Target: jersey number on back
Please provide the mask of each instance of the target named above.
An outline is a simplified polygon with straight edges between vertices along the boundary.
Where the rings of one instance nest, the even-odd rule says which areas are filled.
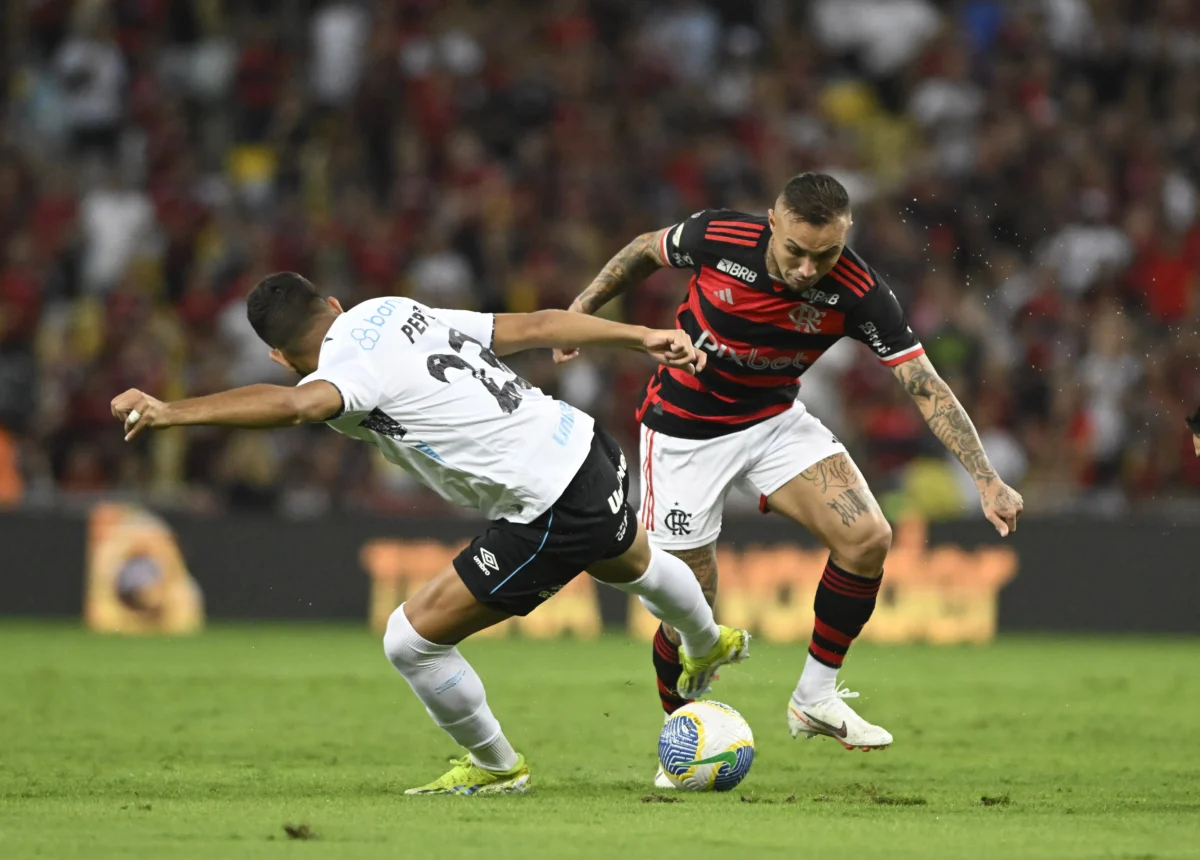
[[[449,344],[455,354],[433,354],[427,360],[427,369],[432,377],[444,383],[448,383],[447,371],[451,369],[464,370],[481,383],[496,400],[503,412],[510,414],[515,411],[522,401],[521,391],[532,388],[531,384],[515,374],[499,360],[493,351],[483,346],[481,342],[451,327],[449,334]],[[482,362],[499,372],[507,374],[512,377],[501,386],[497,385],[485,368],[473,364],[462,354],[463,346],[468,342],[476,344]]]

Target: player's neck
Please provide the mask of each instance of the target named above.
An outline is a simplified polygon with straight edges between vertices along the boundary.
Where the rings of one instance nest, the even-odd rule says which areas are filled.
[[[293,366],[301,375],[306,376],[316,371],[318,367],[321,349],[336,316],[330,316],[327,321],[323,321],[314,327],[305,338],[301,349],[296,354],[287,356]]]
[[[767,272],[769,277],[778,284],[786,285],[778,266],[773,251],[774,235],[772,234],[768,240],[766,249],[764,253]]]

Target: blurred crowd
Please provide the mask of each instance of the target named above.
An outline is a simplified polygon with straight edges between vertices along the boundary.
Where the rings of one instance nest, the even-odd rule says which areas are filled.
[[[260,276],[275,270],[299,270],[346,304],[384,294],[409,294],[428,304],[507,312],[566,306],[615,251],[636,235],[713,205],[763,213],[788,177],[802,170],[830,171],[847,185],[855,208],[851,243],[892,284],[934,362],[968,407],[1000,472],[1023,491],[1031,513],[1070,510],[1112,515],[1196,496],[1200,478],[1182,418],[1199,400],[1200,5],[1186,0],[659,0],[78,0],[8,0],[0,11],[0,504],[45,505],[126,493],[196,510],[251,509],[305,517],[340,507],[394,512],[438,510],[402,471],[382,467],[370,449],[320,428],[262,433],[201,429],[167,431],[126,446],[107,406],[127,386],[170,399],[257,381],[284,381],[245,320],[243,297]],[[802,399],[846,441],[888,508],[948,517],[977,506],[970,483],[928,432],[905,393],[859,344],[843,343],[805,376]],[[637,357],[591,354],[558,369],[542,354],[518,362],[531,381],[593,413],[635,451],[634,413],[648,369]],[[687,282],[680,272],[661,272],[605,312],[632,322],[669,325]]]

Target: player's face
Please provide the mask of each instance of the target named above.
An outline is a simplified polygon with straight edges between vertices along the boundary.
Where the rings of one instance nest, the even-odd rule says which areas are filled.
[[[772,255],[780,276],[789,288],[799,291],[806,290],[827,274],[837,262],[845,245],[846,235],[852,223],[849,214],[840,217],[823,226],[818,226],[799,220],[783,209],[771,209],[768,214],[772,237],[768,253]]]

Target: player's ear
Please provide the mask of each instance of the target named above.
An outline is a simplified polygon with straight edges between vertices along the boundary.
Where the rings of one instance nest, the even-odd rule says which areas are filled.
[[[769,208],[767,213],[768,217],[769,226],[774,233],[776,226],[775,212],[774,208]]]
[[[327,304],[336,314],[340,314],[344,313],[344,310],[337,298],[331,296],[326,299]]]
[[[299,372],[283,354],[280,350],[273,348],[269,351],[269,356],[272,361],[284,367],[293,372],[297,373]]]

